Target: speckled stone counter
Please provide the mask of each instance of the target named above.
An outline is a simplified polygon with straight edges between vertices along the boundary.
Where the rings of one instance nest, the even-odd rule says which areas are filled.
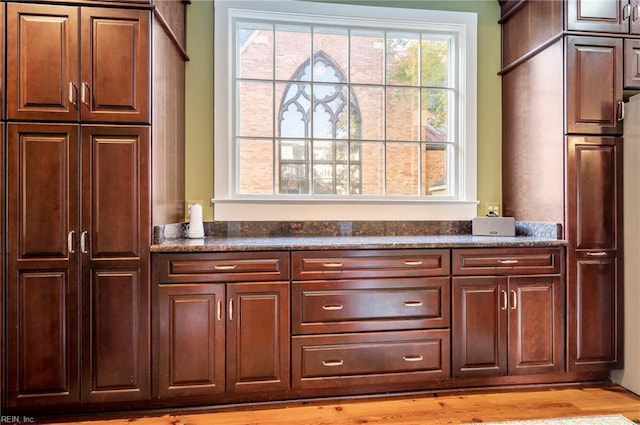
[[[516,235],[512,237],[482,236],[473,236],[471,221],[363,221],[315,222],[204,222],[205,238],[191,239],[186,237],[187,223],[158,226],[154,229],[154,243],[151,247],[151,252],[203,252],[273,250],[372,249],[493,247],[539,247],[562,246],[566,244],[565,240],[560,239],[562,233],[560,224],[554,223],[516,222]]]

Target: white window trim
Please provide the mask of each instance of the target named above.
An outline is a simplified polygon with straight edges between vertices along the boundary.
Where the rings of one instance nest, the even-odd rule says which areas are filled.
[[[215,0],[214,73],[214,196],[211,200],[215,207],[214,214],[216,220],[448,220],[465,220],[477,216],[477,14],[468,12],[455,12],[414,9],[408,14],[406,9],[348,5],[289,0],[268,0],[254,1],[232,0]],[[244,196],[234,195],[233,182],[231,177],[233,156],[229,144],[232,121],[231,109],[233,92],[228,82],[233,70],[232,60],[219,60],[228,56],[233,50],[229,11],[234,9],[263,10],[273,12],[281,20],[299,21],[300,14],[310,14],[344,19],[349,26],[355,26],[360,19],[401,22],[404,28],[410,28],[420,22],[441,22],[445,25],[459,28],[459,41],[463,56],[458,58],[466,78],[459,81],[459,90],[465,95],[459,101],[465,105],[459,109],[459,142],[457,159],[457,186],[458,199],[428,199],[409,197],[382,198],[361,196],[342,199],[303,198],[297,196],[293,199],[276,199],[272,197]]]

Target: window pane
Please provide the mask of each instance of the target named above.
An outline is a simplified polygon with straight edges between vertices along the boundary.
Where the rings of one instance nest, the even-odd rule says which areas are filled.
[[[311,56],[311,29],[307,26],[298,26],[276,25],[275,44],[275,65],[276,63],[275,75],[277,80],[289,80],[294,76],[309,81],[311,76],[309,59]],[[303,63],[309,68],[307,73],[299,74],[296,72]]]
[[[349,123],[347,119],[348,110],[347,105],[348,100],[346,86],[341,85],[319,84],[313,84],[314,107],[313,126],[313,136],[320,138],[347,138]]]
[[[350,82],[357,84],[383,84],[384,60],[384,33],[381,31],[352,31],[350,39]]]
[[[238,81],[237,100],[238,109],[237,120],[237,135],[243,137],[273,137],[273,83]]]
[[[309,194],[309,181],[307,173],[307,164],[291,163],[282,162],[280,165],[280,183],[279,185],[281,194]]]
[[[423,152],[423,195],[437,196],[450,195],[453,189],[448,185],[448,179],[449,173],[453,171],[449,169],[449,148],[447,145],[435,144],[425,144]]]
[[[358,139],[380,140],[384,140],[384,87],[379,87],[357,86],[353,88],[351,113],[352,117],[351,119],[352,127],[351,137]],[[359,120],[360,135],[354,131]]]
[[[430,36],[423,36],[421,45],[422,67],[421,75],[422,77],[421,85],[432,87],[449,87],[449,79],[450,69],[449,65],[450,59],[449,55],[450,43],[450,36],[445,39]]]
[[[384,142],[362,142],[361,145],[361,182],[363,195],[384,195]]]
[[[390,85],[399,85],[418,86],[418,69],[419,47],[420,36],[418,34],[390,33],[387,35],[386,52],[386,83]]]
[[[331,164],[314,164],[313,168],[314,194],[331,194],[335,193],[334,188],[334,178],[333,173],[334,169]]]
[[[419,101],[420,89],[412,88],[387,87],[386,104],[386,136],[387,140],[403,140],[407,141],[414,140],[419,140],[419,130],[418,126],[419,116]]]
[[[265,79],[269,80],[273,79],[273,30],[272,25],[253,23],[239,23],[236,32],[237,51],[239,52],[237,63],[237,74],[239,78],[252,79]]]
[[[313,157],[314,161],[334,161],[334,146],[336,144],[332,141],[315,141],[313,144]]]
[[[238,192],[242,194],[265,194],[270,195],[274,193],[273,182],[273,166],[274,162],[273,151],[273,141],[269,139],[260,140],[254,139],[240,139],[237,141],[238,157]]]
[[[386,194],[391,196],[396,195],[404,195],[413,196],[419,194],[419,149],[420,145],[416,143],[386,143]]]
[[[279,144],[280,149],[279,152],[279,158],[281,161],[285,161],[289,162],[294,161],[308,161],[308,142],[301,140],[282,140]]]
[[[345,82],[348,69],[349,48],[348,41],[348,33],[346,29],[338,28],[322,28],[314,27],[313,40],[313,55],[314,59],[313,77],[314,81],[331,82]],[[330,52],[332,64],[339,69],[328,69],[325,62],[320,59],[325,52]]]
[[[424,89],[422,92],[422,117],[421,121],[423,124],[422,133],[422,140],[427,141],[444,142],[449,141],[449,98],[450,94],[448,90]]]

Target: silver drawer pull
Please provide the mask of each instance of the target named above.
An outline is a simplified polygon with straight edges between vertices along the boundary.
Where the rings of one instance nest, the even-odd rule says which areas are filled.
[[[339,262],[335,262],[331,263],[323,263],[322,266],[326,268],[339,268],[343,267],[343,263]]]
[[[423,264],[423,261],[419,260],[404,260],[403,263],[404,265],[411,266],[418,266]]]
[[[499,260],[499,263],[502,264],[518,264],[518,260],[512,259],[508,259],[510,260]]]
[[[420,301],[407,301],[403,302],[403,305],[407,307],[418,307],[423,305],[424,304]]]
[[[216,270],[233,270],[237,268],[237,265],[215,265],[214,268]]]
[[[415,355],[411,356],[403,356],[403,360],[407,361],[408,362],[418,362],[423,360],[424,358],[423,356],[419,355]]]
[[[330,367],[334,367],[341,366],[345,363],[344,362],[343,360],[331,360],[327,361],[324,361],[322,362],[323,366]]]
[[[602,251],[600,252],[588,252],[587,254],[588,256],[597,257],[602,257],[607,255],[607,252]]]
[[[343,305],[339,304],[335,304],[337,305],[323,305],[322,308],[323,310],[328,311],[332,311],[341,310],[343,309]]]

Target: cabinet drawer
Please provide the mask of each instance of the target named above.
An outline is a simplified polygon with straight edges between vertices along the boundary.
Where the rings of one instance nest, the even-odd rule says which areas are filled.
[[[562,248],[519,248],[515,249],[454,249],[452,253],[452,274],[457,275],[495,275],[518,274],[556,274],[562,272]]]
[[[431,328],[444,328],[449,326],[450,314],[450,277],[432,277],[426,278],[384,279],[374,280],[347,280],[294,282],[292,288],[293,334],[328,333]]]
[[[427,380],[443,379],[450,377],[450,330],[424,330],[416,331],[331,335],[293,337],[292,346],[293,388],[323,388],[335,386],[366,384],[389,383],[389,374],[393,374],[393,382],[419,382]]]
[[[448,249],[406,249],[404,250],[356,250],[334,251],[301,251],[292,253],[292,276],[293,280],[314,279],[335,279],[369,277],[403,277],[448,275],[450,268],[450,254]]]
[[[158,283],[203,282],[269,281],[289,280],[289,252],[244,252],[242,253],[196,253],[174,254],[154,254],[154,271],[157,275]]]

